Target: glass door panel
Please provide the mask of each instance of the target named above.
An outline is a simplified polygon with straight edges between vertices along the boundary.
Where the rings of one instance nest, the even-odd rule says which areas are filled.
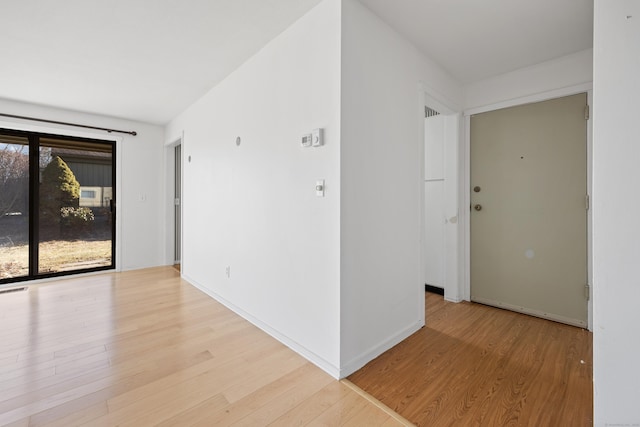
[[[20,136],[0,135],[0,280],[25,276],[29,275],[29,143],[28,138]]]
[[[39,147],[40,182],[39,187],[38,264],[38,274],[42,275],[80,270],[94,269],[104,267],[112,267],[114,250],[112,209],[114,184],[113,169],[113,144],[96,142],[59,139],[52,137],[41,137]]]

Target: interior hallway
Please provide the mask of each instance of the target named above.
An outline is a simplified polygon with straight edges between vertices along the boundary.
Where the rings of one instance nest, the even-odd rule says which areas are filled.
[[[457,304],[444,301],[442,296],[426,293],[426,326],[349,377],[351,381],[418,426],[460,426],[465,425],[500,426],[509,425],[532,426],[591,426],[593,410],[592,377],[592,333],[582,329],[491,307],[465,302]]]

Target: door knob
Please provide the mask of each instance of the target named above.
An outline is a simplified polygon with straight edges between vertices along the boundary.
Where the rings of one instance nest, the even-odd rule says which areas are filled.
[[[480,204],[476,204],[475,206],[474,204],[474,208],[476,211],[480,211],[482,210],[482,206]]]

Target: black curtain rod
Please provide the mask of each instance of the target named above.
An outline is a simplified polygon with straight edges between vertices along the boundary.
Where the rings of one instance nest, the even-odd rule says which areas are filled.
[[[15,115],[0,113],[0,116],[18,119],[22,119],[27,120],[55,124],[65,125],[96,130],[100,130],[105,131],[109,133],[117,133],[128,134],[134,136],[138,135],[136,131],[125,131],[121,130],[98,127],[67,122],[58,121],[36,118],[24,116]]]

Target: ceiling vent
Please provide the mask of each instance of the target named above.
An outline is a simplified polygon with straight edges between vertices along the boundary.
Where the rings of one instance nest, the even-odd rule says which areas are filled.
[[[425,106],[425,117],[427,118],[439,115],[440,113],[433,109],[429,107]]]

